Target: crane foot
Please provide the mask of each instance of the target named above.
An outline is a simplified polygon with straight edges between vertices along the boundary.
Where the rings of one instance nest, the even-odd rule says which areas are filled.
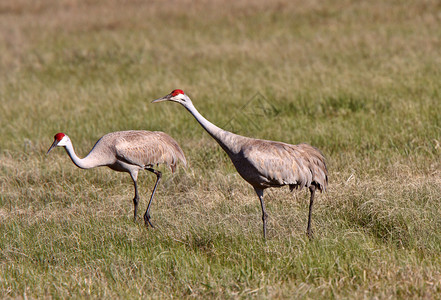
[[[155,228],[153,224],[152,224],[150,220],[150,216],[149,214],[145,214],[144,217],[144,219],[146,227],[148,227],[149,224],[152,228]]]

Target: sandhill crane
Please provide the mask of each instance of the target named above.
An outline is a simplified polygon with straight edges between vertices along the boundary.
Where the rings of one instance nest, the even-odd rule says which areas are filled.
[[[316,188],[321,191],[326,190],[328,179],[327,170],[324,157],[318,149],[307,144],[292,145],[281,142],[272,141],[250,138],[231,133],[216,126],[203,117],[195,108],[190,98],[181,90],[177,89],[167,95],[151,102],[172,101],[177,102],[184,106],[195,118],[200,124],[216,141],[228,155],[241,177],[251,184],[259,198],[262,210],[263,236],[266,237],[266,222],[267,216],[263,199],[264,189],[271,187],[280,187],[288,184],[290,189],[308,187],[311,193],[307,228],[307,235],[312,238],[311,216]]]
[[[139,199],[137,183],[138,171],[144,169],[156,174],[157,178],[144,217],[145,225],[154,227],[150,220],[149,210],[157,187],[162,175],[160,171],[154,169],[154,167],[160,164],[164,164],[170,167],[173,173],[179,160],[186,166],[186,160],[183,151],[175,140],[165,133],[157,131],[141,131],[129,130],[109,133],[100,138],[86,157],[81,159],[76,155],[71,141],[69,137],[63,133],[57,133],[54,137],[54,142],[46,153],[48,154],[56,146],[64,147],[74,164],[78,167],[84,169],[88,169],[101,166],[106,166],[116,171],[129,173],[134,183],[135,195],[133,199],[134,207],[134,221],[136,221]]]

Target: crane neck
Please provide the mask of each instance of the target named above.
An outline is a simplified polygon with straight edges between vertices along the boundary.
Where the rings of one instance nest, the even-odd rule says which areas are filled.
[[[70,140],[65,147],[64,145],[64,148],[74,164],[78,167],[82,169],[88,169],[93,168],[97,166],[93,161],[89,159],[89,155],[84,158],[79,158],[76,154],[72,144]]]
[[[222,129],[218,127],[212,123],[202,116],[194,106],[192,102],[187,102],[184,106],[194,117],[205,130],[211,135],[227,154],[231,156],[231,155],[240,152],[239,144],[236,140],[245,138],[241,136]]]

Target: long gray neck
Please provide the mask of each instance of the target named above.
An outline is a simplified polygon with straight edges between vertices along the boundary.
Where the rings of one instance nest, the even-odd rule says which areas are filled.
[[[84,169],[88,169],[96,167],[99,164],[97,164],[92,160],[91,160],[89,155],[82,159],[77,156],[74,150],[72,143],[69,141],[65,147],[64,145],[64,148],[74,164],[78,167]]]
[[[197,110],[192,103],[188,101],[184,106],[195,118],[200,124],[216,141],[229,156],[238,153],[240,150],[240,143],[238,143],[238,139],[242,139],[245,137],[240,136],[224,130],[218,127],[203,117]]]

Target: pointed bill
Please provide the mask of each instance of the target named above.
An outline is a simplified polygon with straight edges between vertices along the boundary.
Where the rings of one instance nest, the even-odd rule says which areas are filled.
[[[49,154],[49,153],[52,149],[58,145],[59,141],[58,140],[54,140],[53,144],[51,146],[47,152],[46,155]]]
[[[170,96],[170,95],[170,94],[163,97],[153,100],[151,103],[156,103],[169,100]]]

